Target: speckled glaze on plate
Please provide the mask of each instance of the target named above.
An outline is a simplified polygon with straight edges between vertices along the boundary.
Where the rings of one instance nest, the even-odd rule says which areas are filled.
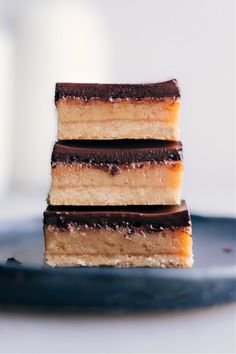
[[[42,220],[23,220],[19,222],[1,222],[0,229],[0,303],[31,305],[58,306],[68,307],[73,306],[85,309],[121,309],[125,310],[140,309],[166,309],[198,307],[236,301],[236,220],[231,218],[212,218],[196,216],[192,216],[193,226],[194,256],[195,264],[192,269],[176,269],[142,268],[119,269],[102,267],[98,268],[48,268],[43,265],[43,243]],[[12,263],[6,264],[6,259],[13,257],[21,262],[20,265]]]

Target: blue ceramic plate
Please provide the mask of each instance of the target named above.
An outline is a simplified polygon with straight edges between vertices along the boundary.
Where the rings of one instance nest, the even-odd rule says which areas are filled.
[[[235,219],[225,218],[211,218],[192,216],[195,266],[191,269],[175,269],[141,268],[119,269],[102,267],[98,268],[48,268],[43,265],[43,247],[42,224],[41,220],[27,220],[19,222],[1,223],[0,230],[0,302],[29,305],[66,306],[74,306],[82,308],[117,309],[139,309],[184,308],[212,305],[236,300],[236,224]],[[15,264],[6,264],[6,259],[13,257],[21,262],[21,265]]]

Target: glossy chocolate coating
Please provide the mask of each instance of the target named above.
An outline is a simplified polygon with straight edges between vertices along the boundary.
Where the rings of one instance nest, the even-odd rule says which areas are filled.
[[[57,83],[55,93],[55,102],[63,98],[71,98],[80,99],[86,101],[93,99],[98,99],[106,101],[113,101],[121,99],[131,99],[136,100],[149,99],[153,100],[162,99],[166,97],[179,98],[180,96],[180,91],[178,85],[177,80],[173,79],[168,81],[156,83],[138,84],[109,84],[87,83]]]
[[[166,228],[170,229],[181,228],[191,226],[190,216],[185,201],[182,201],[180,206],[124,206],[120,207],[114,206],[49,206],[44,213],[44,225],[53,225],[60,229],[66,229],[72,224],[94,228],[104,228],[108,227],[113,229],[124,228],[128,229],[131,233],[138,229],[142,228],[149,231],[160,231]]]
[[[62,141],[55,143],[52,155],[52,164],[57,163],[72,163],[117,164],[115,165],[129,164],[133,162],[139,162],[150,161],[157,162],[180,161],[183,159],[182,145],[181,142],[176,142],[153,140],[109,140],[103,141],[72,140],[68,141]]]

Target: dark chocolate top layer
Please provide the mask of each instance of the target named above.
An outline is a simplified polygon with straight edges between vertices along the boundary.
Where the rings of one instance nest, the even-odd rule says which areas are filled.
[[[182,152],[182,146],[181,142],[176,142],[153,140],[107,140],[103,141],[72,140],[68,141],[62,141],[55,143],[52,154],[52,164],[57,162],[66,163],[74,163],[79,162],[101,164],[99,163],[110,164],[114,164],[118,165],[136,162],[153,161],[158,162],[179,161],[183,159]]]
[[[49,206],[44,213],[44,225],[53,225],[65,229],[69,227],[69,225],[73,224],[95,228],[109,227],[115,229],[120,227],[127,228],[131,231],[137,228],[144,228],[150,231],[159,231],[165,228],[172,229],[186,227],[191,225],[190,216],[185,201],[182,201],[180,206],[124,206],[120,207],[114,206]]]
[[[141,100],[146,98],[155,100],[160,99],[167,97],[171,97],[176,98],[180,97],[180,91],[178,85],[177,80],[173,79],[168,81],[156,83],[138,84],[109,84],[87,83],[57,83],[55,93],[55,103],[60,99],[65,97],[81,99],[81,100],[88,101],[92,99],[98,99],[106,101],[113,101],[119,99],[128,99]]]

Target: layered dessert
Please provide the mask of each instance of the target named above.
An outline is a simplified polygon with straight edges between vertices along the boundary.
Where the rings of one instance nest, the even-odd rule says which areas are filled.
[[[80,205],[149,205],[169,205],[180,204],[180,196],[183,172],[182,149],[182,144],[179,142],[173,142],[150,140],[117,140],[113,141],[60,141],[55,144],[52,154],[52,180],[51,189],[49,197],[49,204],[54,205],[71,205],[75,206]]]
[[[45,255],[47,264],[51,266],[99,266],[104,265],[120,267],[143,266],[174,267],[192,267],[192,235],[190,218],[186,204],[183,200],[180,206],[143,206],[111,207],[49,206],[44,214]]]
[[[185,201],[181,201],[181,191],[184,165],[182,144],[179,140],[180,91],[176,79],[164,82],[143,84],[108,84],[56,83],[55,101],[58,114],[58,140],[54,146],[51,159],[51,188],[48,199],[48,206],[44,215],[45,263],[50,266],[68,267],[79,266],[152,267],[166,267],[189,268],[193,265],[192,244],[192,232],[190,216]]]
[[[180,92],[176,80],[165,81],[167,82],[144,84],[110,84],[56,83],[55,101],[58,113],[58,140],[64,140],[83,139],[87,140],[114,139],[154,139],[179,141],[179,122]]]

